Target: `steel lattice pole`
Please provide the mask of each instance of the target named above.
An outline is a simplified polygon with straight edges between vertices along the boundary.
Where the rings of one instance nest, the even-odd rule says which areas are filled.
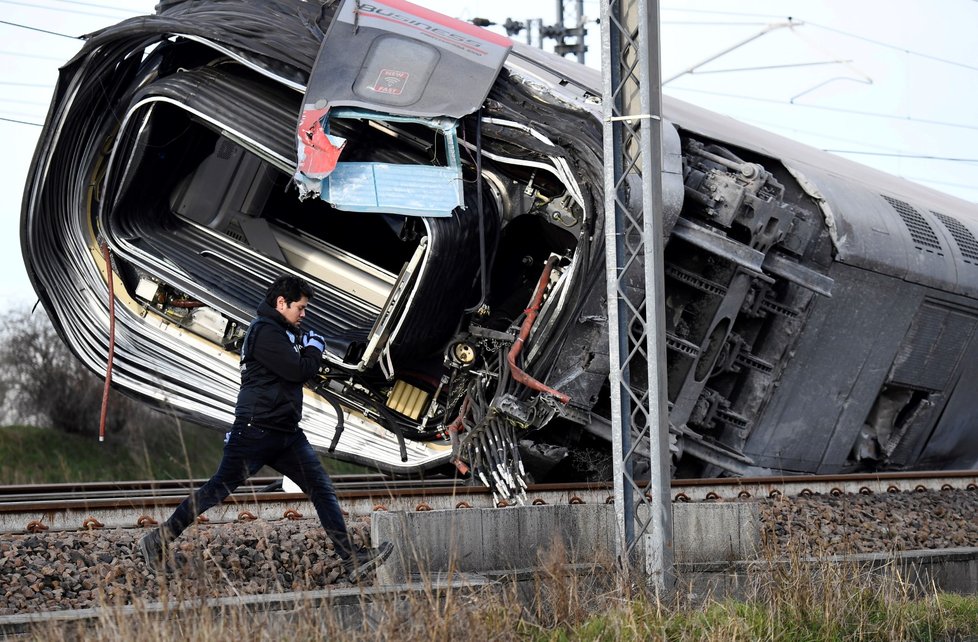
[[[661,592],[672,588],[673,572],[672,522],[670,489],[671,465],[666,397],[661,172],[661,83],[657,0],[602,0],[601,17],[604,126],[604,169],[608,311],[616,512],[618,528],[618,555],[625,569],[633,568],[640,560],[652,586]],[[644,443],[649,446],[648,474],[638,453]],[[648,483],[636,479],[646,473]]]

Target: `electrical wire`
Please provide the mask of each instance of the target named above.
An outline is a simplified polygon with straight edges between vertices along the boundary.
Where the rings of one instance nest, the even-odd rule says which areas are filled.
[[[903,116],[836,107],[832,107],[799,103],[793,103],[789,101],[756,97],[730,93],[681,87],[671,86],[669,91],[682,91],[759,102],[843,113],[923,124],[973,130],[978,130],[978,126],[930,119],[922,119],[909,116]]]
[[[40,6],[29,2],[22,2],[15,0],[0,0],[0,4],[28,7],[35,10],[50,11],[63,14],[70,14],[106,18],[116,20],[123,20],[124,16],[113,15],[96,13],[85,11],[44,6]]]
[[[806,25],[864,42],[910,55],[978,72],[978,66],[960,62],[913,50],[824,25],[802,18],[798,19]],[[794,19],[794,17],[777,15],[746,13],[731,11],[719,11],[703,9],[690,9],[670,7],[663,7],[662,10],[683,13],[693,13],[751,18],[764,18],[772,20]],[[756,26],[756,23],[731,23],[735,25]],[[700,23],[704,26],[712,26],[713,23]],[[663,25],[672,23],[663,20]]]
[[[807,25],[882,47],[910,55],[974,71],[978,71],[978,66],[967,64],[912,50],[844,31],[816,23],[806,21]]]
[[[753,125],[774,133],[783,132],[788,132],[810,136],[821,139],[861,145],[865,147],[886,151],[899,152],[901,148],[868,143],[866,140],[849,137],[837,136],[817,131],[786,126],[782,123],[759,119],[745,118],[738,118],[744,123]]]
[[[760,71],[765,71],[794,68],[834,65],[852,61],[834,60],[827,61],[822,61],[799,63],[778,64],[746,67],[718,69],[702,70],[692,70],[687,72],[687,75],[697,75],[697,76],[728,73],[734,73]]]
[[[0,24],[4,24],[6,25],[47,34],[77,40],[82,39],[82,36],[73,36],[66,34],[49,30],[39,28],[4,20],[0,20]]]
[[[83,6],[87,6],[97,8],[117,11],[134,15],[138,15],[142,12],[132,10],[131,8],[126,8],[113,6],[97,3],[85,2],[81,0],[47,0],[50,2],[57,2],[65,4],[69,4]]]
[[[31,83],[11,81],[0,81],[0,85],[6,86],[19,87],[44,88],[49,89],[53,89],[53,84],[45,83]]]
[[[41,127],[44,125],[40,123],[35,123],[21,120],[10,118],[0,116],[0,121],[8,122],[32,126]]]
[[[2,102],[6,103],[31,106],[44,106],[48,103],[38,101],[24,100],[5,98]]]
[[[686,21],[660,20],[660,24],[667,25],[708,26],[752,26],[756,27],[761,26],[765,26],[767,22],[717,22],[695,21]]]
[[[773,19],[783,19],[784,15],[767,14],[747,13],[732,11],[722,11],[703,9],[693,9],[673,7],[662,7],[662,11],[671,11],[683,13],[694,13],[720,15],[724,15],[742,17]]]
[[[743,119],[743,122],[755,125],[773,132],[784,131],[818,137],[824,139],[858,144],[884,151],[835,149],[819,148],[824,152],[841,154],[843,153],[889,157],[930,160],[941,160],[959,162],[978,162],[978,158],[957,158],[929,155],[908,154],[900,152],[898,148],[869,144],[864,141],[846,137],[833,136],[802,129],[787,127],[782,124],[773,122],[753,119]]]
[[[822,149],[826,152],[841,154],[872,155],[871,156],[902,158],[925,160],[933,160],[951,162],[978,163],[978,158],[959,158],[938,156],[895,153],[889,153],[854,150],[831,149]]]

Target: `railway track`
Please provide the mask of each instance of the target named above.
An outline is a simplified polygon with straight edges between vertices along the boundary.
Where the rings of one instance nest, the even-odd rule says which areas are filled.
[[[173,480],[169,481],[102,482],[83,484],[48,484],[24,486],[0,486],[0,533],[151,526],[162,521],[185,496],[205,480]],[[813,495],[839,495],[889,493],[909,491],[978,490],[978,471],[929,472],[720,479],[673,480],[672,501],[740,501]],[[417,511],[474,508],[505,508],[512,504],[496,501],[488,489],[449,479],[421,480],[394,480],[382,475],[346,475],[333,478],[341,504],[350,515],[364,515],[377,510],[398,510]],[[316,514],[304,494],[281,492],[281,478],[254,478],[222,504],[209,511],[200,521],[219,523],[256,520],[299,519]],[[526,504],[582,503],[613,503],[613,490],[610,483],[530,485],[527,492]]]
[[[0,486],[0,503],[8,503],[62,500],[84,500],[107,499],[124,500],[144,497],[157,498],[176,496],[181,498],[204,483],[206,479],[157,480],[145,480],[108,482],[32,484]],[[333,480],[347,490],[364,490],[383,486],[392,480],[383,474],[335,475]],[[252,477],[237,490],[238,494],[249,494],[282,491],[282,477]]]
[[[327,591],[348,587],[312,508],[303,495],[271,491],[277,479],[255,479],[251,486],[206,514],[213,526],[194,530],[178,547],[180,572],[164,581],[145,566],[137,546],[147,526],[166,517],[188,490],[202,480],[34,487],[0,487],[0,616],[0,634],[9,615],[11,628],[33,620],[31,614],[68,610],[65,621],[93,617],[108,599],[138,614],[143,605],[159,603],[170,580],[202,597],[263,600],[295,591]],[[674,502],[758,502],[758,522],[772,551],[813,556],[978,548],[978,471],[957,472],[744,479],[680,480],[670,490]],[[498,506],[488,490],[440,479],[437,484],[336,476],[341,503],[351,515],[348,526],[355,540],[370,541],[373,511],[484,508]],[[527,504],[606,503],[613,494],[608,484],[531,485],[527,493]]]

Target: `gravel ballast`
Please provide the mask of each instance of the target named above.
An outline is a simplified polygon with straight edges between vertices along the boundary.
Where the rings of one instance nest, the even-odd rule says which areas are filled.
[[[761,523],[763,540],[776,551],[816,555],[835,555],[861,553],[880,553],[912,550],[978,547],[978,491],[949,489],[939,491],[907,492],[841,495],[819,495],[784,499],[764,500],[761,510]]]
[[[6,615],[129,604],[169,598],[207,598],[321,589],[331,586],[350,586],[341,575],[339,560],[317,520],[303,519],[195,526],[177,540],[176,569],[158,575],[145,565],[137,544],[148,529],[109,529],[0,535],[0,615]],[[765,543],[775,554],[796,553],[818,555],[889,552],[908,550],[978,547],[978,491],[949,490],[858,495],[794,497],[761,501],[761,530]],[[356,545],[369,542],[369,515],[348,521]]]
[[[82,531],[54,531],[37,534],[9,534],[0,536],[0,615],[130,604],[137,600],[156,601],[163,591],[169,598],[189,599],[321,589],[334,584],[347,585],[333,547],[317,520],[305,519],[198,526],[187,531],[176,542],[173,569],[157,574],[144,563],[138,544],[149,529],[105,529]],[[369,517],[347,522],[356,546],[369,542]]]

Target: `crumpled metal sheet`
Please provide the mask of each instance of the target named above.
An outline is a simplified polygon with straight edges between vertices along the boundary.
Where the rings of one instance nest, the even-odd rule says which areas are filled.
[[[477,110],[486,98],[513,44],[510,39],[465,22],[448,17],[402,0],[373,0],[369,2],[344,0],[323,42],[309,78],[304,109],[356,107],[394,114],[424,117],[446,116],[460,118]]]

